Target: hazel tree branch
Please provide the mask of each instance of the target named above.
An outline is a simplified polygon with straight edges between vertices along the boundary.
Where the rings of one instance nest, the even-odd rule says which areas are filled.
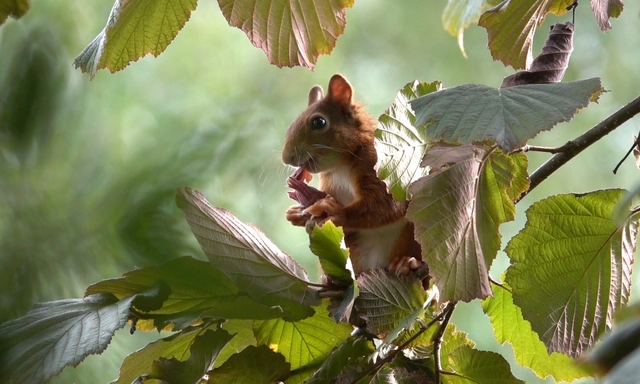
[[[563,151],[555,154],[530,175],[530,186],[528,190],[524,192],[516,202],[520,200],[549,176],[563,165],[573,158],[588,147],[599,140],[606,135],[614,130],[640,112],[640,96],[635,99],[590,129],[580,136],[562,146]]]

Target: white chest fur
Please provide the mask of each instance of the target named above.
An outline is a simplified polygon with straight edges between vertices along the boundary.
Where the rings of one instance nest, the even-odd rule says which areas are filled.
[[[351,204],[355,199],[354,189],[352,185],[352,181],[350,175],[350,167],[346,166],[336,167],[326,175],[330,177],[333,191],[332,195],[341,205],[345,206]]]

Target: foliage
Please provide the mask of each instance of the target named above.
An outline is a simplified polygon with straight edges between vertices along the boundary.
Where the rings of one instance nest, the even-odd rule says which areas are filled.
[[[530,367],[538,376],[570,381],[592,375],[590,370],[575,363],[581,357],[616,382],[637,374],[637,346],[638,320],[633,316],[595,350],[597,338],[614,327],[614,315],[628,305],[634,256],[637,240],[638,211],[625,191],[615,189],[551,196],[530,206],[525,226],[504,248],[511,264],[502,283],[493,282],[488,273],[501,248],[501,225],[516,218],[516,202],[538,184],[529,184],[527,142],[539,133],[571,119],[604,91],[599,77],[560,84],[572,51],[573,24],[556,24],[538,58],[532,58],[531,38],[548,13],[564,14],[573,1],[505,1],[482,13],[492,2],[451,0],[443,17],[449,31],[457,35],[461,50],[463,31],[476,17],[489,34],[489,48],[496,59],[521,71],[506,78],[499,90],[475,83],[444,89],[440,82],[406,84],[379,120],[380,175],[397,201],[409,200],[407,213],[429,269],[429,276],[398,276],[383,269],[373,269],[353,277],[347,268],[348,252],[341,247],[343,231],[329,222],[310,229],[310,249],[319,259],[327,278],[323,285],[311,282],[305,270],[255,226],[242,222],[229,211],[212,206],[198,190],[180,187],[175,199],[208,261],[185,256],[157,266],[144,267],[89,286],[84,298],[38,303],[26,316],[0,324],[0,379],[4,382],[45,382],[68,366],[76,366],[88,355],[103,352],[116,330],[130,324],[131,333],[153,330],[175,332],[126,357],[117,382],[221,383],[226,382],[413,382],[458,383],[494,381],[519,384],[503,355],[481,350],[450,322],[456,302],[480,299],[499,342],[511,344],[519,364]],[[271,63],[279,67],[299,65],[312,68],[320,54],[329,54],[346,24],[345,11],[353,1],[220,0],[219,5],[230,25],[243,29],[253,45],[262,49]],[[174,0],[116,1],[104,29],[79,55],[74,64],[93,78],[98,68],[118,71],[149,53],[156,56],[163,52],[188,20],[197,2]],[[621,15],[622,3],[618,0],[591,1],[592,9],[602,31],[610,27],[609,18]],[[0,21],[26,13],[29,2],[0,1]],[[590,139],[583,135],[566,147],[591,145]]]

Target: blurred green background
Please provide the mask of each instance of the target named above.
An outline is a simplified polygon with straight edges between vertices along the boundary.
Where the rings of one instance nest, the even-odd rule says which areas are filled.
[[[308,250],[305,232],[286,223],[283,213],[293,202],[286,197],[285,178],[293,171],[280,163],[279,156],[285,129],[305,106],[308,89],[317,83],[326,87],[330,75],[340,71],[354,84],[356,96],[377,117],[392,103],[397,90],[412,80],[442,80],[447,87],[473,82],[498,87],[503,77],[514,71],[491,59],[485,30],[474,25],[464,34],[468,59],[463,58],[454,39],[442,29],[441,16],[446,1],[358,1],[347,13],[347,27],[331,56],[321,56],[314,72],[302,68],[280,69],[269,65],[263,53],[251,45],[242,31],[228,26],[215,2],[201,2],[173,43],[158,58],[146,57],[115,74],[100,70],[94,80],[72,68],[73,58],[102,30],[113,4],[108,0],[98,2],[38,0],[21,20],[9,19],[0,30],[0,322],[24,315],[33,303],[82,296],[87,285],[141,266],[156,265],[184,254],[204,258],[174,202],[175,188],[187,185],[202,191],[212,204],[229,209],[242,220],[258,225],[275,243],[301,263],[317,279],[317,262]],[[640,94],[640,3],[629,1],[620,19],[612,20],[613,30],[601,34],[586,3],[577,9],[575,49],[564,81],[600,76],[608,92],[573,120],[537,137],[532,144],[558,146],[583,132]],[[526,206],[551,194],[588,191],[605,188],[630,188],[639,182],[638,171],[630,158],[615,176],[611,171],[630,145],[640,126],[637,119],[631,120],[556,173],[518,204],[518,220],[502,227],[504,243],[523,226]],[[155,333],[129,336],[125,330],[118,332],[104,356],[91,356],[77,369],[67,368],[55,383],[107,382],[117,377],[119,365],[124,356],[159,336]],[[497,350],[510,357],[510,347],[498,345],[477,302],[459,305],[453,321],[483,349]],[[534,55],[538,54],[550,24],[570,18],[550,16],[535,38]],[[526,369],[514,365],[514,374],[528,382],[541,382]],[[509,263],[501,254],[491,270],[496,280]],[[531,154],[530,172],[549,158],[548,154]]]

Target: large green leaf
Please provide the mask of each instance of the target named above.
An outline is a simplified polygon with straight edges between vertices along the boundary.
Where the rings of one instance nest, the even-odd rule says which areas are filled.
[[[338,36],[343,33],[346,22],[346,8],[353,6],[353,0],[307,0],[291,1],[269,0],[218,0],[219,6],[230,25],[242,29],[254,46],[262,49],[268,57],[270,63],[280,67],[304,66],[312,69],[319,55],[330,53],[336,43]]]
[[[562,352],[575,357],[593,345],[597,336],[611,326],[613,312],[628,302],[637,233],[637,220],[631,219],[619,227],[612,218],[617,204],[624,194],[623,190],[605,190],[582,195],[571,194],[554,196],[536,203],[527,210],[527,222],[524,229],[510,241],[505,250],[513,262],[507,271],[506,280],[512,288],[514,302],[522,309],[523,316],[545,344],[550,352]]]
[[[373,363],[369,358],[375,351],[371,342],[363,337],[349,337],[340,345],[334,349],[319,369],[315,371],[306,383],[309,384],[322,384],[332,382],[354,382],[348,378],[356,378],[364,371],[371,367]]]
[[[77,366],[87,355],[100,353],[105,350],[115,332],[126,324],[130,314],[131,307],[138,305],[145,308],[159,308],[166,297],[166,293],[161,285],[157,285],[144,292],[119,300],[111,294],[100,294],[89,296],[83,299],[68,299],[37,304],[23,317],[3,323],[0,327],[0,381],[11,383],[41,383],[47,381],[67,366]]]
[[[30,0],[0,0],[0,25],[5,22],[8,16],[17,19],[23,16],[29,10],[30,6]]]
[[[408,191],[410,184],[419,178],[426,175],[428,170],[420,167],[420,160],[429,146],[430,140],[427,136],[425,130],[420,130],[416,128],[414,112],[409,105],[409,101],[430,93],[440,90],[442,86],[441,82],[423,83],[415,81],[408,84],[398,92],[392,104],[379,118],[378,128],[375,132],[380,163],[378,171],[379,177],[387,182],[389,189],[395,200],[404,201],[410,198]]]
[[[241,287],[250,297],[259,303],[277,308],[282,311],[283,318],[290,320],[298,320],[312,315],[315,311],[310,307],[321,304],[317,291],[309,289],[307,273],[289,256],[280,250],[257,228],[242,222],[226,210],[213,207],[200,193],[189,188],[180,188],[176,197],[177,205],[183,212],[195,236],[212,265],[227,276],[237,287]]]
[[[493,297],[489,297],[482,302],[482,306],[485,312],[490,318],[496,339],[502,344],[507,343],[511,344],[514,352],[516,361],[521,365],[531,368],[537,376],[543,379],[551,375],[555,381],[570,381],[589,376],[589,374],[578,366],[573,359],[564,354],[555,352],[548,354],[546,347],[540,340],[539,336],[531,329],[530,323],[523,318],[521,309],[515,305],[507,283],[500,286],[493,285]]]
[[[346,339],[354,329],[350,325],[342,323],[336,323],[329,315],[328,311],[324,310],[316,310],[316,314],[312,317],[295,322],[289,322],[279,319],[254,322],[254,331],[257,342],[268,346],[274,351],[281,353],[290,364],[292,371],[309,366],[315,366],[325,360],[332,350]]]
[[[366,327],[369,332],[384,338],[406,318],[409,317],[413,320],[424,317],[426,303],[428,298],[427,292],[423,289],[421,281],[411,276],[399,276],[382,269],[374,269],[361,273],[357,280],[360,291],[355,303],[358,313],[366,322]],[[405,323],[407,329],[416,323]]]
[[[341,281],[349,284],[353,281],[351,272],[346,267],[349,254],[347,250],[341,248],[341,244],[344,234],[342,228],[335,226],[330,220],[321,227],[316,225],[313,230],[310,237],[310,249],[319,259],[323,272],[334,281]]]
[[[526,163],[513,161],[520,156],[508,156],[498,151],[489,153],[487,148],[471,144],[460,146],[439,143],[428,151],[422,164],[431,168],[430,174],[413,184],[410,190],[413,196],[406,215],[415,225],[416,238],[422,246],[424,259],[429,265],[430,273],[439,289],[441,301],[458,300],[469,301],[475,298],[484,298],[491,294],[488,271],[500,247],[499,224],[514,219],[515,209],[513,201],[526,187]]]
[[[211,367],[220,352],[234,336],[221,329],[216,330],[207,330],[195,337],[193,342],[190,346],[188,358],[184,359],[174,357],[170,358],[161,357],[156,361],[153,362],[151,372],[136,380],[133,384],[140,384],[146,381],[146,379],[155,379],[162,383],[181,384],[195,384],[200,383],[204,375]]]
[[[410,102],[416,113],[416,125],[426,124],[427,135],[436,140],[440,139],[462,143],[487,140],[495,141],[504,151],[509,152],[525,145],[527,141],[543,130],[548,130],[560,122],[569,121],[579,109],[586,107],[592,99],[603,90],[599,77],[567,83],[537,84],[517,86],[501,89],[497,89],[478,84],[468,84],[443,90],[423,96]]]
[[[443,383],[452,384],[490,383],[519,384],[524,384],[524,382],[514,377],[511,371],[509,364],[502,355],[494,352],[481,351],[465,345],[456,349],[449,354],[443,354],[442,359],[447,363],[443,363],[443,367],[446,371],[455,372],[455,375],[443,375]]]
[[[242,384],[269,383],[284,381],[290,374],[290,364],[286,362],[284,356],[271,350],[265,345],[255,347],[251,345],[242,351],[232,356],[221,366],[213,370],[209,376],[209,384],[225,384],[229,383]]]
[[[482,12],[489,7],[497,4],[499,0],[449,0],[442,14],[442,20],[445,30],[455,37],[457,37],[459,47],[465,57],[467,56],[464,50],[463,37],[464,30],[473,23],[477,22]]]
[[[126,67],[130,62],[135,61],[149,53],[157,56],[164,51],[184,25],[197,5],[197,0],[123,0],[115,2],[108,19],[105,27],[97,36],[75,59],[75,67],[89,73],[92,79],[95,75],[97,70],[107,68],[113,73]]]
[[[536,29],[544,20],[548,13],[553,13],[557,15],[561,15],[567,12],[567,7],[572,4],[574,0],[520,0],[514,1],[506,0],[497,6],[486,11],[479,19],[479,25],[487,29],[489,40],[488,45],[494,59],[502,61],[506,65],[510,65],[515,69],[528,69],[532,60],[532,44]]]

